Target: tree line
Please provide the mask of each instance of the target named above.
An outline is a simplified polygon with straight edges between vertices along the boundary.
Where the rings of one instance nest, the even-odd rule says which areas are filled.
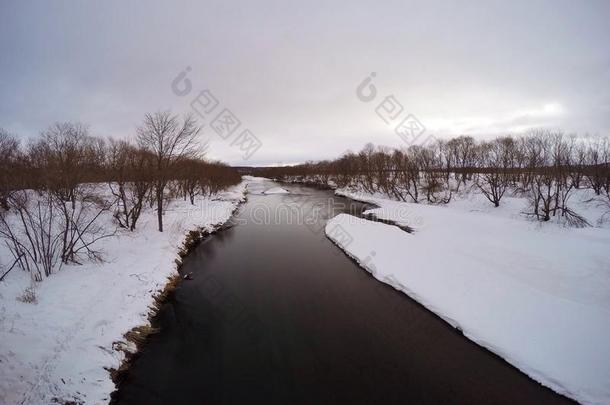
[[[180,196],[194,205],[196,195],[210,196],[240,181],[240,173],[225,164],[206,160],[197,139],[201,129],[192,115],[181,118],[166,111],[146,115],[136,132],[135,141],[127,140],[105,139],[91,135],[87,125],[71,122],[55,123],[42,132],[38,138],[27,143],[0,128],[0,237],[13,256],[13,265],[30,272],[35,280],[40,280],[65,263],[78,263],[85,258],[96,260],[101,259],[94,246],[97,241],[115,235],[116,227],[110,227],[101,220],[102,214],[110,211],[118,227],[134,231],[143,209],[147,206],[156,210],[158,230],[163,232],[163,213],[169,200]]]
[[[560,216],[573,225],[587,225],[587,221],[568,206],[570,197],[576,189],[589,188],[610,207],[610,144],[607,138],[566,136],[563,132],[539,129],[519,137],[507,136],[478,141],[468,135],[445,140],[439,140],[427,146],[415,145],[401,149],[396,149],[368,144],[358,153],[348,152],[336,159],[291,166],[263,168],[256,172],[260,175],[290,181],[312,181],[319,184],[357,188],[369,193],[382,193],[397,200],[411,202],[448,203],[462,187],[472,187],[478,190],[496,207],[500,206],[501,200],[508,192],[528,197],[532,207],[527,213],[541,221],[548,221],[553,217]]]

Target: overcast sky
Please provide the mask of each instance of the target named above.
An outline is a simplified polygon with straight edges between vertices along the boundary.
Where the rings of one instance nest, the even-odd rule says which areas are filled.
[[[202,137],[210,140],[209,156],[235,164],[274,164],[335,157],[348,149],[358,150],[367,142],[399,147],[406,143],[374,111],[386,96],[393,96],[403,107],[400,118],[411,113],[425,128],[425,135],[443,136],[468,134],[481,138],[520,132],[532,127],[561,128],[568,132],[610,135],[610,1],[421,1],[371,2],[337,1],[150,2],[10,1],[0,1],[0,125],[24,139],[35,136],[54,121],[78,121],[89,124],[93,135],[131,138],[146,112],[169,109],[181,115],[192,111],[191,102],[207,89],[219,103],[200,123],[205,124]],[[226,107],[242,124],[224,140],[209,124]],[[357,86],[373,72],[376,98],[367,103],[357,97]],[[238,139],[247,128],[262,144],[247,160]],[[185,81],[175,78],[189,67]]]

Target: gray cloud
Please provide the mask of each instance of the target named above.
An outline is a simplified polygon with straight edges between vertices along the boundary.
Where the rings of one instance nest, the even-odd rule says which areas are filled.
[[[24,137],[33,136],[56,120],[79,120],[90,124],[94,134],[130,137],[146,112],[169,108],[178,113],[188,113],[190,98],[173,95],[170,83],[188,65],[194,92],[208,87],[264,144],[247,164],[290,163],[332,157],[348,149],[358,150],[366,141],[400,147],[402,141],[375,115],[374,106],[357,100],[354,89],[372,71],[377,73],[374,83],[381,97],[393,94],[409,113],[415,114],[432,134],[446,136],[467,133],[480,137],[521,131],[531,126],[561,127],[570,132],[609,134],[610,124],[610,24],[610,3],[604,1],[422,2],[147,2],[141,1],[92,3],[78,2],[16,2],[0,4],[0,125]],[[208,130],[211,141],[211,156],[237,164],[244,163],[240,151]]]

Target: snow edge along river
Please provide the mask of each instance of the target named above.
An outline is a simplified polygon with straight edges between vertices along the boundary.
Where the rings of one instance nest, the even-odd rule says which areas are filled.
[[[211,198],[198,197],[193,205],[180,199],[172,201],[164,217],[166,228],[162,234],[156,230],[156,215],[150,210],[143,212],[136,232],[121,231],[117,237],[104,240],[100,247],[105,253],[105,261],[101,263],[85,263],[80,266],[67,266],[36,285],[37,303],[24,303],[16,299],[30,283],[24,272],[11,272],[0,287],[0,403],[44,403],[72,401],[76,403],[107,403],[116,387],[108,370],[119,368],[125,358],[124,352],[116,349],[136,346],[125,341],[124,334],[137,326],[150,325],[149,320],[156,294],[164,289],[170,276],[176,274],[176,259],[187,234],[192,230],[212,232],[226,223],[244,200],[250,179],[244,178],[241,183]],[[111,224],[112,216],[103,219]]]
[[[380,206],[369,211],[380,217],[403,223],[407,212],[409,221],[417,219],[414,234],[409,234],[394,226],[342,214],[329,220],[325,229],[327,237],[376,278],[413,298],[464,334],[469,339],[498,355],[535,380],[561,394],[586,404],[601,404],[610,402],[610,347],[610,298],[597,290],[607,282],[610,265],[607,249],[610,244],[610,232],[606,229],[537,229],[525,220],[470,212],[443,207],[404,203],[340,191],[336,194]],[[570,271],[570,267],[596,270],[586,283],[582,283],[582,274],[575,270]]]

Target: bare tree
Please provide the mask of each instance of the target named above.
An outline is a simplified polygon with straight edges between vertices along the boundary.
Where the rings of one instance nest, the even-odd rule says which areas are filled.
[[[500,138],[488,143],[482,143],[479,147],[479,158],[481,166],[477,174],[475,183],[484,196],[497,208],[508,187],[510,170],[513,168],[513,158],[514,140],[508,138]]]
[[[449,203],[452,197],[452,193],[449,187],[447,178],[441,167],[442,165],[442,159],[439,144],[434,144],[427,147],[414,147],[413,149],[420,172],[422,172],[420,189],[425,193],[426,199],[429,203],[440,204],[444,204]]]
[[[564,218],[566,223],[577,226],[587,225],[587,221],[569,207],[569,199],[575,189],[583,186],[592,188],[597,195],[608,194],[610,187],[610,144],[606,138],[579,140],[574,136],[566,138],[561,132],[541,129],[532,131],[525,137],[501,137],[492,142],[477,142],[471,137],[463,136],[425,146],[414,145],[406,150],[394,150],[376,147],[369,143],[358,154],[348,153],[333,161],[313,162],[295,166],[258,169],[256,174],[287,180],[322,183],[332,180],[340,187],[355,187],[370,193],[381,192],[398,200],[418,202],[422,196],[430,203],[448,203],[459,186],[476,176],[474,186],[497,207],[508,190],[527,196],[532,203],[531,215],[542,221],[547,221],[556,216]],[[453,173],[457,186],[450,182]]]
[[[333,170],[336,174],[335,181],[339,187],[345,187],[351,184],[355,177],[358,170],[357,156],[350,151],[341,156],[337,161],[333,162]]]
[[[94,139],[89,135],[87,126],[79,123],[63,122],[65,123],[56,123],[43,132],[40,140],[31,146],[29,153],[30,157],[30,163],[36,167],[41,180],[60,198],[71,203],[74,208],[76,202],[77,188],[83,183],[90,168],[98,159],[95,154],[99,152],[96,147]]]
[[[528,168],[530,180],[526,182],[532,207],[530,214],[542,221],[548,221],[558,214],[569,224],[575,226],[584,226],[589,225],[586,219],[571,209],[567,204],[574,188],[574,184],[569,175],[571,169],[569,162],[570,149],[561,132],[555,132],[544,130],[536,130],[528,137],[525,143],[527,150],[527,161],[531,163]]]
[[[170,170],[180,161],[187,158],[197,157],[199,153],[198,145],[196,139],[200,130],[195,119],[190,115],[185,117],[181,124],[179,118],[168,111],[146,115],[142,126],[137,129],[137,139],[140,147],[151,152],[154,156],[155,174],[154,186],[155,198],[157,206],[158,230],[163,232],[163,214],[164,192],[170,177]]]
[[[162,214],[166,199],[177,195],[181,178],[188,176],[194,186],[188,190],[192,201],[204,177],[207,191],[211,194],[241,181],[237,171],[219,163],[209,163],[200,159],[195,138],[199,130],[194,119],[188,117],[182,122],[167,112],[146,116],[144,124],[138,131],[139,148],[126,142],[111,141],[107,144],[103,139],[90,136],[85,125],[66,122],[52,125],[24,150],[20,149],[19,142],[5,131],[0,131],[0,243],[4,243],[13,257],[12,263],[7,271],[0,272],[0,279],[15,267],[29,272],[34,280],[38,281],[58,270],[66,263],[80,263],[84,259],[100,259],[97,241],[115,235],[116,228],[111,229],[100,220],[112,208],[119,225],[134,230],[149,191],[153,190],[154,201],[158,203],[159,229],[162,230]],[[108,198],[100,183],[108,182],[115,198]],[[179,162],[187,162],[191,165],[180,173]]]
[[[62,244],[61,259],[63,263],[73,262],[78,263],[80,253],[86,253],[90,258],[99,259],[98,253],[91,246],[100,239],[113,235],[114,231],[106,231],[103,226],[99,225],[98,220],[102,213],[110,209],[111,203],[100,197],[93,182],[104,179],[105,144],[103,140],[89,135],[87,126],[77,123],[64,122],[54,124],[42,133],[41,139],[30,147],[28,154],[28,162],[38,181],[33,186],[41,197],[50,194],[49,200],[53,203],[54,213],[58,218]]]
[[[7,200],[10,193],[16,186],[16,179],[18,172],[17,162],[20,153],[18,140],[2,128],[0,128],[0,208],[5,210],[9,209]]]
[[[607,186],[608,181],[608,177],[610,154],[610,144],[607,138],[597,138],[591,141],[590,141],[586,156],[587,164],[586,174],[590,187],[594,190],[597,195],[601,195],[603,188]]]
[[[224,164],[219,162],[204,162],[202,165],[202,170],[200,171],[199,182],[200,187],[203,194],[209,197],[230,186],[239,182],[240,178],[239,174]]]
[[[367,143],[363,149],[360,152],[358,156],[359,157],[360,167],[359,173],[361,177],[360,182],[366,192],[373,193],[377,190],[375,181],[373,165],[373,156],[375,152],[375,146],[371,143]]]
[[[204,162],[198,159],[192,159],[185,159],[178,163],[177,168],[177,174],[179,177],[180,189],[185,200],[189,198],[191,204],[194,204],[194,200],[196,195],[203,191],[199,181],[202,177],[206,166]]]
[[[116,205],[114,216],[120,227],[126,228],[132,231],[135,230],[137,222],[142,211],[146,196],[151,188],[152,155],[146,151],[138,149],[127,142],[110,140],[107,157],[108,179],[109,188],[116,199]]]
[[[413,203],[419,203],[419,179],[420,171],[413,153],[413,147],[409,150],[405,151],[395,151],[393,155],[393,162],[395,178],[396,179],[395,184],[392,188],[393,195],[400,200],[407,201],[407,197],[409,197]]]

